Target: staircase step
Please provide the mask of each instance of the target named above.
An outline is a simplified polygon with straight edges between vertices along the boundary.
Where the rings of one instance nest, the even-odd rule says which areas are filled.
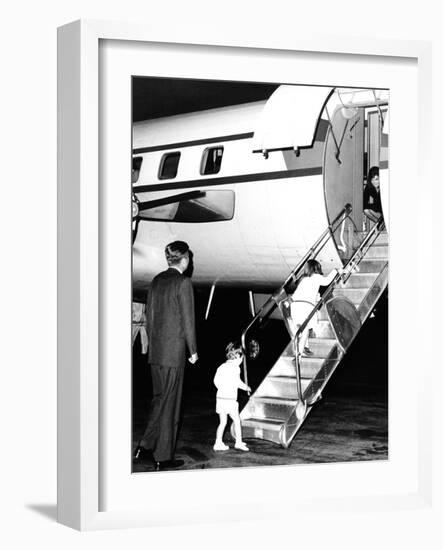
[[[291,352],[285,350],[284,354],[279,358],[270,371],[268,375],[277,376],[295,376],[295,370],[293,358]]]
[[[286,356],[279,359],[272,369],[269,375],[276,376],[281,376],[296,377],[296,370],[295,363],[292,356]],[[310,379],[321,369],[324,359],[322,358],[302,358],[300,364],[300,372],[302,378]]]
[[[295,376],[280,376],[268,375],[263,381],[253,396],[260,397],[276,397],[294,399],[298,398],[297,385],[297,381]],[[310,383],[310,379],[301,379],[302,393]]]
[[[340,351],[332,357],[324,360],[322,364],[320,369],[313,375],[312,380],[313,384],[310,385],[308,390],[304,392],[304,398],[312,399],[314,394],[318,392],[319,386],[319,381],[321,386],[337,366],[340,362],[343,356],[343,352]]]
[[[389,243],[389,236],[387,232],[385,230],[384,232],[380,232],[376,239],[374,244],[378,244],[377,245],[381,244],[388,245]]]
[[[388,245],[389,243],[389,236],[387,232],[385,231],[381,231],[383,232],[379,232],[377,236],[375,237],[374,244],[383,245]],[[362,242],[369,232],[367,231],[361,231],[363,232],[358,232],[358,237],[359,235],[360,242]]]
[[[340,288],[338,287],[334,289],[333,294],[335,296],[343,296],[347,298],[357,306],[359,305],[367,293],[368,289],[366,288]]]
[[[241,418],[242,429],[247,427],[252,428],[260,428],[263,430],[267,430],[275,432],[279,432],[284,423],[285,422],[279,419],[269,418],[253,417]]]
[[[245,409],[245,414],[252,418],[270,419],[285,421],[290,417],[298,401],[297,399],[291,399],[267,396],[253,396],[247,404],[247,412]]]
[[[242,426],[242,437],[245,439],[252,438],[263,439],[274,442],[281,445],[280,434],[285,422],[277,419],[248,418],[242,418],[241,422]]]
[[[331,324],[326,314],[326,318],[319,318],[317,323],[315,329],[314,329],[316,337],[323,338],[334,338],[334,333],[332,329]]]
[[[280,419],[267,418],[253,417],[246,418],[242,418],[242,426],[253,426],[266,427],[266,428],[274,431],[279,430],[283,423]]]
[[[377,277],[379,272],[372,273],[358,272],[353,272],[350,276],[345,283],[340,282],[337,288],[370,288]]]
[[[309,346],[313,353],[313,358],[323,358],[327,357],[330,353],[332,349],[336,344],[335,338],[324,338],[317,337],[313,338],[309,338]]]
[[[378,259],[378,258],[387,260],[389,255],[389,247],[386,245],[379,245],[373,244],[367,250],[365,254],[365,258],[370,258],[370,259],[374,258]]]
[[[255,396],[250,399],[253,401],[264,403],[277,405],[281,405],[293,407],[298,403],[298,399],[292,399],[279,397],[265,396]],[[262,418],[278,418],[272,415],[263,415]],[[260,415],[254,415],[255,417]]]
[[[339,361],[339,357],[338,353],[329,359],[324,359],[320,364],[311,359],[302,359],[300,367],[300,371],[302,379],[311,379],[311,381],[316,378],[319,373],[326,364],[335,363]]]
[[[335,338],[322,338],[317,336],[309,338],[309,346],[313,353],[313,358],[325,358],[330,352],[333,347],[336,343]],[[294,356],[293,349],[292,345],[288,345],[281,357],[281,359],[285,359],[289,357],[292,360]]]
[[[380,273],[381,270],[386,263],[387,259],[366,258],[361,260],[356,269],[355,273]]]
[[[325,359],[302,358],[300,365],[300,374],[303,379],[313,379],[318,373],[321,369],[324,363]]]
[[[325,307],[323,306],[317,313],[317,326],[320,321],[328,321],[329,323],[329,318]]]

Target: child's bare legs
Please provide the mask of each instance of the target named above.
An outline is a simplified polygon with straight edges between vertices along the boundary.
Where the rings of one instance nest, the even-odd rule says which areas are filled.
[[[236,442],[235,443],[235,448],[244,451],[249,451],[249,449],[246,445],[242,440],[242,435],[240,417],[238,412],[231,414],[230,415],[234,424]]]
[[[302,333],[299,338],[298,347],[298,352],[301,356],[304,352],[306,346],[307,348],[308,342],[309,330],[310,329],[306,328],[305,329]],[[297,330],[299,329],[301,325],[297,325]]]
[[[216,439],[215,443],[213,447],[214,450],[227,450],[229,447],[223,443],[223,435],[226,427],[227,419],[227,414],[223,412],[219,414],[219,418],[220,420],[219,425],[216,432]]]
[[[300,338],[299,349],[299,350],[302,354],[307,346],[308,348],[308,342],[309,330],[307,327],[303,332]]]

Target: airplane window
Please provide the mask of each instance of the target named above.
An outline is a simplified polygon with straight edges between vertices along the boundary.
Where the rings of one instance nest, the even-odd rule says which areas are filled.
[[[131,182],[136,184],[139,178],[141,167],[143,161],[143,157],[133,157],[132,162],[132,175]]]
[[[220,170],[223,153],[223,146],[211,148],[206,148],[203,154],[200,172],[202,175],[213,174],[217,174]]]
[[[202,193],[202,195],[194,199],[187,199],[173,202],[173,196],[170,203],[140,211],[140,219],[158,221],[166,221],[186,223],[197,223],[223,221],[232,219],[234,214],[235,196],[234,191],[230,190],[207,190]]]
[[[171,179],[176,177],[177,173],[180,156],[180,152],[175,152],[173,153],[168,153],[163,156],[160,164],[159,175],[159,179]]]

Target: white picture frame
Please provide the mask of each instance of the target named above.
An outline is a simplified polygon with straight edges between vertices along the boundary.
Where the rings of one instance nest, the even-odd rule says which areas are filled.
[[[131,490],[148,489],[152,497],[144,506],[131,497],[131,491],[119,487],[110,507],[103,504],[103,486],[118,482],[111,465],[103,467],[103,422],[110,388],[103,386],[103,375],[111,343],[103,341],[103,305],[110,288],[118,281],[101,281],[105,271],[116,259],[108,255],[102,242],[106,218],[115,207],[116,197],[103,198],[99,175],[100,143],[99,113],[101,108],[99,92],[100,63],[116,62],[100,53],[100,44],[107,40],[123,46],[127,55],[140,44],[155,45],[156,52],[181,47],[208,57],[218,48],[232,59],[245,53],[276,56],[283,69],[290,64],[293,53],[322,57],[324,63],[333,62],[334,56],[346,62],[361,58],[370,72],[371,60],[387,59],[392,67],[404,62],[415,67],[410,76],[412,85],[418,82],[418,92],[412,111],[418,115],[417,140],[410,145],[409,156],[418,170],[420,197],[406,196],[413,188],[409,179],[405,178],[405,208],[414,209],[414,200],[419,202],[418,217],[406,235],[422,235],[432,231],[432,220],[423,214],[433,194],[429,160],[431,113],[430,108],[431,46],[425,42],[378,40],[343,37],[323,37],[299,33],[296,37],[240,39],[188,36],[185,30],[167,35],[146,30],[143,25],[96,21],[78,21],[59,28],[58,93],[58,186],[58,282],[58,522],[82,530],[238,519],[261,519],[267,504],[272,508],[271,517],[285,517],[285,509],[305,514],[334,507],[342,512],[357,508],[368,511],[430,507],[432,493],[431,440],[431,405],[424,392],[432,374],[432,348],[426,351],[422,374],[418,384],[405,381],[412,403],[413,457],[395,456],[396,426],[392,434],[394,449],[389,471],[381,465],[372,468],[373,475],[395,478],[392,472],[404,465],[404,470],[386,491],[354,488],[359,478],[368,475],[349,464],[322,467],[314,472],[308,467],[281,467],[261,475],[265,489],[261,494],[253,490],[237,496],[235,504],[229,507],[206,506],[212,491],[232,481],[235,486],[239,481],[239,471],[214,472],[202,483],[197,477],[200,472],[164,473],[151,477],[131,476]],[[409,272],[412,296],[409,307],[416,319],[432,315],[429,304],[429,289],[421,283],[427,279],[421,262],[432,249],[429,241],[414,252],[417,261]],[[277,486],[287,478],[302,488],[301,470],[305,477],[316,476],[320,488],[309,495],[304,488],[300,494],[285,493]],[[171,478],[179,493],[188,495],[187,505],[182,495],[171,508],[160,496],[172,487]],[[407,250],[395,228],[402,225],[393,225],[392,246],[400,255]],[[393,163],[400,175],[406,173],[394,144]],[[130,202],[119,211],[130,232]],[[252,488],[258,474],[250,469],[241,474]],[[424,327],[411,320],[411,328],[418,339],[424,336]],[[124,318],[126,299],[129,319],[130,293],[126,287],[121,301]],[[393,356],[389,360],[404,363],[405,370],[412,360],[405,355]],[[400,307],[399,293],[393,292],[393,309]],[[119,350],[114,354],[124,363],[129,357]],[[230,494],[220,496],[220,506],[230,502]],[[396,122],[394,90],[391,126]],[[328,493],[322,488],[332,476],[336,484],[327,485]],[[394,352],[401,337],[393,334]],[[167,72],[168,76],[178,75],[176,68]],[[126,246],[126,235],[121,235],[122,247]],[[194,501],[189,496],[190,487],[195,494]],[[283,511],[275,505],[284,502]],[[391,277],[397,273],[394,265]]]

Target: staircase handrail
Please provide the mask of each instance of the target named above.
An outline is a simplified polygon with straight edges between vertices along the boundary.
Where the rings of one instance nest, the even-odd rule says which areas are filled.
[[[259,319],[265,317],[265,310],[270,307],[268,314],[272,312],[278,304],[278,300],[288,283],[292,280],[296,280],[298,275],[304,268],[309,259],[316,257],[330,239],[336,230],[350,215],[352,211],[352,207],[348,202],[337,216],[328,226],[309,249],[294,269],[290,273],[282,285],[271,296],[263,305],[243,332],[241,336],[241,344],[244,351],[243,360],[244,382],[248,385],[246,349],[246,335]]]
[[[306,328],[313,317],[321,308],[325,303],[336,284],[341,278],[345,283],[352,272],[357,266],[365,255],[361,253],[371,240],[374,235],[378,233],[383,224],[383,220],[379,219],[368,233],[341,271],[337,273],[322,295],[320,299],[316,304],[304,321],[295,332],[292,338],[295,359],[297,388],[299,399],[305,408],[307,404],[303,397],[303,393],[301,389],[301,379],[298,343],[301,335]]]

